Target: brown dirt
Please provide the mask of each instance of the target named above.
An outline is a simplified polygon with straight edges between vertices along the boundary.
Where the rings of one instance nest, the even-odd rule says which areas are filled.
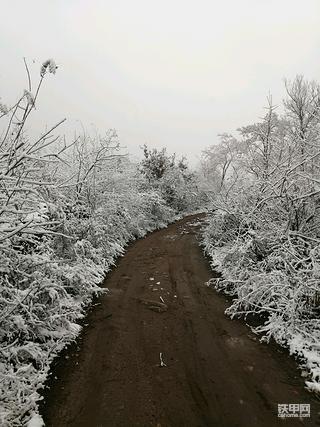
[[[320,402],[306,390],[295,361],[287,355],[286,351],[275,345],[262,344],[242,320],[231,320],[223,313],[228,304],[224,296],[207,287],[205,283],[213,274],[198,245],[197,229],[192,223],[199,219],[199,215],[183,219],[163,230],[155,232],[131,245],[125,255],[104,282],[111,292],[101,298],[86,319],[87,324],[79,341],[62,354],[55,365],[49,391],[45,392],[45,403],[41,409],[47,426],[112,427],[120,426],[189,427],[203,426],[232,427],[319,425]],[[300,419],[290,418],[283,420],[277,418],[277,403],[311,403],[311,418]],[[160,352],[166,367],[160,367]]]

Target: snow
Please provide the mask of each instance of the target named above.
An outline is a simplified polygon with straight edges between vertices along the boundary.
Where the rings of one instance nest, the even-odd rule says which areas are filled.
[[[41,416],[38,414],[33,414],[32,418],[29,420],[26,427],[43,427],[45,425],[43,420]]]
[[[310,391],[315,392],[320,394],[320,384],[319,382],[311,381],[313,382],[309,381],[307,381],[305,382],[307,386]]]

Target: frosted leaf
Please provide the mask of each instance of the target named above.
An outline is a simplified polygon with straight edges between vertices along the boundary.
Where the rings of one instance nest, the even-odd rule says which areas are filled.
[[[40,73],[41,77],[43,77],[47,71],[52,74],[54,74],[56,73],[56,69],[58,68],[54,60],[52,59],[47,59],[49,60],[44,61],[41,67]]]
[[[0,113],[1,115],[5,115],[8,114],[9,110],[8,110],[7,106],[1,103],[0,104]]]
[[[69,331],[74,337],[78,335],[81,330],[81,326],[75,323],[69,323],[68,328]]]
[[[29,105],[34,105],[34,101],[35,102],[33,94],[29,91],[28,90],[24,90],[24,95]]]
[[[17,316],[13,316],[12,319],[13,323],[21,330],[27,331],[27,327],[23,318],[21,315],[15,315]]]

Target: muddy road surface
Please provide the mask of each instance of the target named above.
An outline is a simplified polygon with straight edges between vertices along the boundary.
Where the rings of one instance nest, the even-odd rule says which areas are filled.
[[[226,427],[319,426],[320,405],[316,397],[306,391],[296,363],[284,350],[275,345],[262,344],[242,320],[230,320],[224,313],[228,304],[226,298],[204,285],[213,274],[198,245],[199,221],[204,217],[200,215],[183,219],[163,230],[155,232],[131,245],[114,270],[108,276],[105,283],[110,292],[99,299],[87,318],[81,338],[57,359],[41,411],[48,427],[135,427],[203,427],[207,426]],[[307,403],[311,405],[311,418],[278,419],[278,404]]]

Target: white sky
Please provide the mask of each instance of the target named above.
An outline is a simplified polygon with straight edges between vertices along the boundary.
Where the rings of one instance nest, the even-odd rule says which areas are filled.
[[[1,0],[0,52],[1,50],[0,89],[1,102],[11,104],[27,86],[22,58],[26,57],[36,79],[42,61],[51,57],[60,65],[56,75],[48,77],[31,125],[38,130],[65,117],[69,120],[60,132],[68,134],[80,127],[79,120],[89,130],[93,123],[100,131],[111,127],[117,129],[122,143],[133,153],[137,153],[139,145],[146,144],[160,148],[166,146],[171,151],[187,155],[192,164],[203,148],[218,141],[217,133],[234,131],[239,126],[248,124],[262,116],[267,95],[270,91],[276,104],[284,97],[283,78],[303,74],[308,78],[319,80],[320,71],[320,0],[183,0],[112,0]]]

